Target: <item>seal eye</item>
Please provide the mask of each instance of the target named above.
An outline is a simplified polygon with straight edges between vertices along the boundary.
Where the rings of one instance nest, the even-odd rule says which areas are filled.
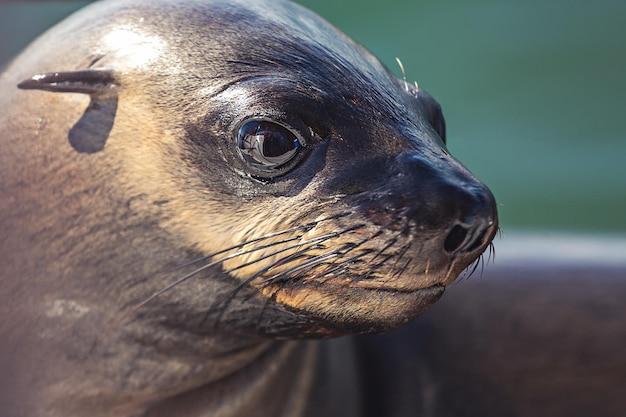
[[[273,170],[279,168],[292,159],[303,145],[297,134],[284,126],[272,121],[264,120],[252,120],[243,124],[239,129],[237,137],[238,148],[245,161],[255,168],[265,170]]]

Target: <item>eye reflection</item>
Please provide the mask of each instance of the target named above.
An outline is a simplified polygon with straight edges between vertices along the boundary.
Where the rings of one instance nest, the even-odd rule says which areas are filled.
[[[295,156],[302,145],[297,136],[287,128],[277,123],[266,120],[251,120],[240,127],[237,137],[237,143],[239,151],[248,164],[256,168],[267,170],[275,169],[285,164]]]

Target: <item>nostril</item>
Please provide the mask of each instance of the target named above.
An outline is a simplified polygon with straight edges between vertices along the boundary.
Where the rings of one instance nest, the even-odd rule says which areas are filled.
[[[470,253],[475,251],[481,247],[485,241],[487,235],[491,229],[491,223],[484,221],[478,221],[466,227],[459,224],[455,225],[450,231],[444,242],[444,249],[449,253]]]
[[[452,253],[458,250],[466,239],[468,232],[468,230],[462,226],[456,224],[451,230],[445,240],[444,244],[444,248],[447,252]]]
[[[482,250],[494,234],[497,227],[497,215],[494,197],[487,188],[479,184],[473,186],[457,189],[454,195],[456,200],[456,219],[451,222],[449,231],[443,243],[443,249],[450,254],[459,255],[478,255],[478,251]]]

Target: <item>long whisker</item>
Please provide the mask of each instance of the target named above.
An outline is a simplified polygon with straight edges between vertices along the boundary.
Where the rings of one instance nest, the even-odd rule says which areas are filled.
[[[407,260],[401,269],[397,272],[394,275],[395,278],[399,278],[406,270],[410,264],[413,260],[412,258],[408,258]]]
[[[342,269],[345,271],[349,270],[350,266],[352,266],[361,258],[372,253],[374,249],[368,249],[362,251],[358,254],[349,258],[343,259],[341,263],[337,264],[337,267],[332,270],[333,273],[337,270]],[[361,247],[367,242],[372,239],[382,234],[382,231],[379,231],[374,234],[365,238],[360,241],[356,243],[348,244],[344,245],[344,248],[348,248],[341,254],[341,258],[345,258],[349,253]],[[322,275],[318,273],[314,278],[319,279],[324,275],[330,275],[326,273]],[[331,276],[327,276],[327,278],[324,282],[333,277]]]
[[[306,255],[307,252],[319,246],[323,242],[349,232],[363,228],[366,226],[361,224],[353,226],[344,230],[313,238],[305,242],[302,242],[297,245],[292,245],[290,249],[301,248],[298,251],[274,262],[263,268],[241,282],[230,292],[228,296],[218,303],[214,303],[219,307],[209,309],[205,315],[203,321],[207,320],[209,315],[215,312],[219,312],[214,324],[217,325],[228,307],[236,295],[244,288],[256,279],[274,268],[294,261]],[[231,272],[275,255],[289,249],[281,249],[271,254],[264,256],[261,258],[243,265],[234,268],[225,272]]]
[[[211,267],[223,262],[234,258],[240,256],[264,249],[276,245],[298,239],[298,237],[286,239],[257,247],[249,249],[244,251],[240,251],[220,258],[204,265],[187,274],[158,291],[154,293],[133,307],[128,313],[132,313],[136,311],[158,297],[180,284],[188,280],[203,271]],[[192,265],[198,262],[197,259],[196,261],[188,262],[186,266]],[[216,254],[224,253],[224,251],[216,252]],[[202,260],[208,259],[208,257],[203,257]]]
[[[330,216],[314,221],[290,228],[275,232],[269,233],[259,237],[251,239],[222,250],[202,257],[188,263],[185,266],[191,265],[195,263],[200,262],[221,254],[250,245],[251,244],[286,234],[303,230],[307,231],[313,228],[323,222],[343,217],[350,215],[350,212],[345,212]],[[248,251],[238,252],[238,254],[244,254],[263,249],[272,245],[298,239],[298,236],[281,241],[272,243],[265,246],[254,248]]]
[[[342,271],[341,274],[349,270],[351,265],[361,258],[372,253],[374,250],[369,249],[363,251],[359,254],[343,260],[339,263],[333,263],[334,267],[325,271],[320,272],[313,277],[313,279],[319,279],[324,276],[328,276],[324,282],[336,275],[332,275],[337,271]],[[340,258],[344,258],[351,252],[365,244],[365,243],[382,235],[383,231],[380,230],[375,233],[363,239],[357,243],[353,243],[345,244],[343,247],[339,249],[340,253]],[[396,239],[391,242],[376,254],[373,259],[377,257],[396,242]]]
[[[392,270],[395,270],[394,274],[391,275],[390,280],[397,279],[405,271],[408,266],[412,261],[412,258],[409,258],[403,267],[399,270],[396,270],[397,265],[402,261],[408,251],[412,246],[412,242],[403,246],[400,251],[397,257],[392,266]]]
[[[384,266],[387,262],[398,254],[393,253],[387,255],[380,261],[376,264],[371,267],[367,274],[366,274],[358,279],[361,280],[369,278],[375,270],[379,269]],[[384,254],[385,251],[394,246],[397,242],[399,233],[394,237],[381,249],[375,255],[370,262],[372,262]],[[404,246],[400,256],[403,256],[411,245],[409,244]],[[397,258],[393,265],[395,267],[398,261]]]
[[[478,267],[481,263],[482,258],[483,259],[482,255],[474,261],[471,266],[466,269],[466,271],[470,271],[462,278],[464,279],[468,279],[477,271]]]
[[[349,214],[347,213],[342,213],[337,215],[327,217],[323,219],[294,227],[277,232],[270,233],[244,242],[199,258],[186,263],[176,268],[169,272],[174,272],[222,254],[251,244],[296,231],[311,229],[321,222],[341,217]],[[144,305],[174,287],[194,276],[198,273],[221,262],[232,259],[236,257],[248,254],[281,244],[300,239],[303,235],[299,235],[293,237],[270,243],[234,253],[218,259],[203,266],[170,284],[163,289],[153,294],[138,305],[140,307]],[[314,238],[321,239],[325,237]],[[300,244],[305,244],[308,242],[304,242]]]
[[[349,258],[343,259],[341,263],[337,264],[337,268],[331,271],[334,272],[337,270],[342,269],[342,273],[348,271],[358,263],[362,263],[361,258],[371,254],[374,250],[368,249],[369,250],[364,250],[357,254]],[[331,279],[335,276],[331,275],[327,272],[326,274],[319,274],[316,278],[320,279],[323,275],[327,275],[326,279],[322,282],[324,283]],[[355,282],[361,279],[359,278],[355,278]]]
[[[384,247],[379,250],[371,260],[371,262],[373,262],[387,250],[397,243],[398,239],[397,237],[392,238],[394,239],[390,239],[390,240]]]
[[[495,245],[492,243],[494,242],[490,242],[488,246],[488,258],[487,263],[491,262],[494,263],[495,263],[495,254],[496,256],[495,249]]]
[[[230,273],[235,271],[249,266],[276,255],[280,253],[284,252],[307,245],[312,244],[312,243],[316,245],[325,241],[339,236],[339,233],[332,233],[316,237],[315,237],[305,241],[299,242],[297,244],[288,246],[275,251],[271,253],[265,255],[254,260],[243,264],[226,271],[226,272]]]
[[[274,291],[272,293],[266,300],[261,310],[258,318],[256,323],[259,328],[264,314],[271,302],[275,302],[276,300],[277,295],[285,286],[289,284],[289,281],[284,281],[286,282],[281,283],[278,288]]]
[[[286,277],[292,278],[289,276],[299,271],[305,270],[309,271],[314,268],[318,266],[328,260],[339,256],[339,250],[333,250],[324,254],[313,257],[309,260],[305,262],[298,265],[298,266],[270,277],[266,278],[259,283],[263,285],[268,285],[276,282],[280,282]]]
[[[194,270],[180,278],[158,291],[152,294],[119,316],[115,321],[111,323],[103,333],[105,335],[117,328],[122,323],[135,313],[146,305],[170,290],[190,279],[196,276],[207,269],[228,260],[247,254],[266,249],[270,247],[301,239],[303,235],[298,235],[293,237],[288,238],[243,250],[216,259]],[[252,244],[270,239],[290,233],[310,230],[322,222],[344,217],[351,214],[346,211],[320,219],[279,231],[266,234],[226,248],[184,263],[173,268],[168,271],[157,274],[155,278],[173,273],[232,251],[243,248]],[[329,239],[335,236],[325,235],[326,236],[312,239],[310,241]],[[145,277],[139,282],[145,282],[149,277]],[[308,241],[299,244],[299,245],[306,244]]]
[[[122,323],[140,309],[155,299],[171,289],[195,276],[201,272],[221,262],[221,259],[205,265],[189,273],[168,285],[164,288],[154,293],[119,316],[115,321],[111,323],[103,333],[105,335],[114,330]]]
[[[309,256],[308,253],[311,250],[319,247],[320,242],[316,242],[312,244],[303,248],[299,251],[289,255],[286,257],[278,260],[258,271],[251,277],[250,277],[243,282],[247,285],[253,280],[266,273],[275,267],[285,265],[293,262],[302,258],[302,257]],[[319,256],[312,256],[311,259],[318,257]],[[348,230],[340,232],[340,233],[344,233],[348,231]],[[272,279],[270,277],[265,280]],[[353,228],[349,229],[353,231]]]
[[[351,212],[346,211],[314,221],[276,232],[269,233],[220,250],[189,261],[153,276],[152,278],[168,275],[220,255],[246,246],[255,243],[282,235],[303,230],[309,230],[323,222],[351,215]],[[232,257],[238,256],[266,248],[273,245],[301,238],[297,236],[283,241],[274,242],[265,246],[254,248],[247,251],[236,252]],[[150,277],[144,277],[140,280],[135,282],[133,285],[138,285],[146,281]]]
[[[330,279],[344,273],[350,269],[350,266],[354,264],[357,258],[365,255],[365,253],[346,259],[345,259],[338,263],[334,262],[326,264],[330,267],[325,270],[319,272],[310,278],[313,280],[318,280],[323,277],[327,277],[326,278],[325,282]],[[353,249],[353,245],[344,245],[350,248],[348,251],[341,253],[339,257],[340,259],[344,257],[346,253]],[[339,274],[335,272],[340,271]],[[301,273],[297,275],[302,275],[302,271]],[[311,268],[312,270],[315,266]]]
[[[365,274],[359,278],[359,280],[363,280],[367,279],[377,270],[382,268],[385,264],[386,263],[396,255],[393,254],[389,254],[386,256],[380,261],[374,265],[371,266],[369,271]]]
[[[342,251],[347,247],[352,248],[352,245],[346,245],[342,248],[330,251],[312,258],[307,262],[289,270],[266,279],[261,283],[268,286],[271,284],[278,284],[278,288],[273,291],[270,298],[275,299],[276,295],[287,285],[295,281],[312,270],[324,264],[333,265],[332,263],[327,263],[328,260],[335,258],[338,256],[343,256]],[[333,272],[344,268],[343,261],[340,265],[335,265],[330,270],[324,271],[316,275],[316,278],[321,276],[330,274]],[[296,271],[298,274],[293,275]],[[267,302],[264,308],[266,308]]]

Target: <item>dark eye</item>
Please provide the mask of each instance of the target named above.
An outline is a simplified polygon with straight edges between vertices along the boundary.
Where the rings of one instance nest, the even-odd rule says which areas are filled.
[[[272,121],[264,120],[252,120],[243,124],[239,129],[237,136],[237,143],[239,151],[248,164],[255,168],[268,171],[279,168],[294,158],[303,144],[301,140],[294,132],[282,125]]]

